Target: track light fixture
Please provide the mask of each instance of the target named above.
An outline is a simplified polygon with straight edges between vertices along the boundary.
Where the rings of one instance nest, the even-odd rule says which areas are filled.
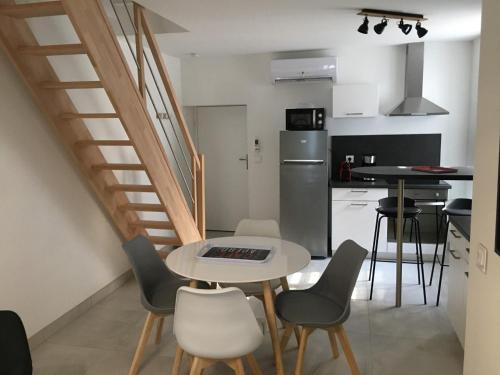
[[[369,21],[367,17],[365,16],[363,23],[359,26],[358,31],[360,33],[364,34],[368,34],[368,29],[369,31],[368,25]]]
[[[421,21],[427,20],[422,14],[417,14],[391,11],[368,9],[363,9],[357,14],[364,16],[363,23],[359,26],[358,31],[363,34],[368,34],[369,29],[368,26],[369,22],[368,17],[378,17],[382,18],[381,22],[377,24],[373,27],[375,33],[379,35],[383,33],[388,23],[388,19],[395,19],[400,20],[398,27],[406,36],[413,30],[413,25],[409,23],[405,23],[405,21],[416,21],[415,29],[419,38],[424,37],[429,31],[422,26]]]
[[[374,26],[374,29],[375,33],[380,34],[378,35],[382,34],[382,33],[387,25],[388,21],[387,18],[384,17],[380,23]]]
[[[419,21],[418,21],[415,26],[417,33],[418,37],[421,38],[427,34],[428,32],[428,30],[421,26],[421,22]]]
[[[407,35],[411,32],[412,28],[412,25],[410,24],[405,24],[403,20],[402,18],[398,26],[401,31],[406,35]]]

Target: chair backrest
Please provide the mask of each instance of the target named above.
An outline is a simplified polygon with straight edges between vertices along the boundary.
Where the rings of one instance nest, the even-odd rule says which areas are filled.
[[[345,240],[338,248],[318,282],[310,290],[332,300],[344,308],[344,319],[347,319],[350,311],[350,302],[353,290],[355,286],[362,264],[368,253],[368,251],[351,240]]]
[[[174,279],[174,277],[168,270],[164,262],[159,255],[153,244],[145,236],[139,235],[127,242],[122,246],[128,257],[132,267],[135,276],[139,285],[143,298],[145,298],[147,302],[151,303],[151,298],[156,286],[163,282]]]
[[[0,356],[1,360],[0,367],[0,373],[12,375],[32,375],[32,363],[29,346],[24,326],[19,316],[14,311],[0,311]]]
[[[240,289],[233,287],[215,290],[196,289],[188,287],[180,287],[177,292],[176,307],[173,327],[174,333],[181,348],[193,355],[208,358],[217,358],[231,356],[243,356],[245,350],[253,350],[262,342],[263,334],[249,303],[244,294]]]
[[[472,199],[466,198],[456,198],[451,201],[446,207],[447,209],[464,210],[464,211],[469,210],[469,212],[472,208]]]
[[[246,219],[242,219],[239,223],[234,234],[236,236],[255,236],[277,238],[281,238],[281,235],[278,223],[274,220],[266,220]]]
[[[378,201],[380,207],[385,208],[396,208],[398,204],[397,199],[397,197],[385,197],[387,198],[383,198]],[[415,200],[407,197],[404,197],[404,207],[415,207]]]

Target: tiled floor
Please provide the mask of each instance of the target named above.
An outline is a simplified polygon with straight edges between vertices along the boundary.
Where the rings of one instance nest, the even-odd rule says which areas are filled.
[[[428,288],[429,305],[423,306],[421,288],[416,283],[416,266],[404,265],[403,308],[394,309],[394,264],[378,263],[374,300],[368,302],[369,284],[367,280],[369,260],[364,265],[353,296],[351,317],[345,325],[362,374],[379,375],[411,375],[415,374],[458,375],[462,373],[463,351],[445,314],[446,304],[446,289],[439,309],[434,305],[436,291],[435,286]],[[137,285],[131,280],[88,312],[52,336],[33,352],[34,375],[127,374],[146,314],[139,301]],[[305,359],[304,374],[326,375],[331,374],[341,375],[351,373],[343,356],[336,360],[331,359],[328,339],[325,333],[318,331],[311,335]],[[148,345],[140,374],[170,374],[175,348],[175,340],[172,334],[171,317],[166,322],[162,343],[156,347],[153,343]],[[291,288],[303,288],[315,282],[326,265],[327,261],[314,261],[307,269],[290,277]],[[273,374],[272,353],[268,334],[264,343],[257,352],[256,356],[264,374]],[[284,354],[286,374],[293,374],[297,345],[291,340]],[[221,364],[203,373],[207,375],[233,374]],[[426,265],[428,276],[431,265]],[[252,301],[258,307],[260,302]],[[185,366],[183,374],[188,374]]]

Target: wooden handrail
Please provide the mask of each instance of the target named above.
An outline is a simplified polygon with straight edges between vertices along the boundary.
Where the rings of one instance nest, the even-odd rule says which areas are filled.
[[[196,204],[197,215],[196,213],[197,221],[197,225],[202,239],[205,240],[206,238],[206,232],[205,209],[205,159],[203,154],[200,154],[199,157],[200,163],[200,167],[198,171],[196,171],[196,178],[197,182],[196,186],[197,206]]]
[[[146,99],[145,80],[144,60],[143,41],[143,32],[142,19],[141,15],[143,7],[135,3],[133,4],[134,16],[134,21],[136,29],[136,55],[138,67],[138,82],[139,90],[144,99],[145,97]]]
[[[200,167],[200,161],[186,122],[183,112],[176,95],[165,64],[161,55],[161,51],[158,45],[155,37],[152,31],[148,21],[145,16],[143,8],[139,6],[137,9],[141,16],[141,26],[154,59],[171,104],[191,156],[195,162],[198,171]]]

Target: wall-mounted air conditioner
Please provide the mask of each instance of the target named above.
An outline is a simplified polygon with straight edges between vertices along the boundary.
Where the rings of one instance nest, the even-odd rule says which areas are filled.
[[[320,57],[318,58],[279,59],[273,60],[271,62],[271,74],[273,82],[294,81],[319,80],[326,79],[336,82],[337,78],[337,57]]]

